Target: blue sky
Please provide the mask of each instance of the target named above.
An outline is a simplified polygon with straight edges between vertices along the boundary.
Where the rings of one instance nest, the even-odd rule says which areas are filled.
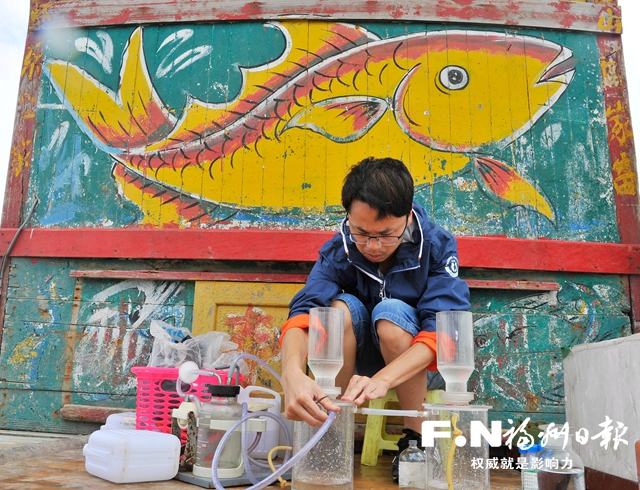
[[[28,24],[29,0],[0,0],[2,15],[0,19],[0,174],[0,196],[4,196],[5,183],[10,152],[20,73]],[[638,61],[640,50],[640,29],[633,27],[640,24],[640,0],[618,0],[618,4],[622,7],[624,32],[623,37],[623,45],[632,117],[632,121],[635,125],[637,134],[640,135],[640,65]],[[636,136],[636,142],[640,145],[640,136]]]

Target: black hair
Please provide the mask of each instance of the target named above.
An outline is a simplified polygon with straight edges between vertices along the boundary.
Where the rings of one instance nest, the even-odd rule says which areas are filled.
[[[391,158],[376,159],[370,156],[352,167],[344,180],[342,191],[342,204],[348,214],[354,199],[363,202],[378,212],[378,219],[384,219],[390,216],[401,217],[411,213],[414,191],[413,178],[404,163],[399,160]]]

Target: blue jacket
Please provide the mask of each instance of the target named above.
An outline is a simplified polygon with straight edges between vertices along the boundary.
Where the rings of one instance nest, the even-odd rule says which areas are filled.
[[[414,201],[413,209],[415,226],[412,237],[413,243],[404,240],[398,248],[394,262],[384,278],[377,274],[377,265],[366,259],[348,237],[349,232],[346,219],[342,222],[341,231],[321,247],[318,258],[303,289],[296,294],[290,303],[289,318],[308,313],[311,307],[329,306],[333,298],[343,291],[359,298],[370,313],[382,299],[393,298],[401,300],[417,309],[423,331],[435,332],[435,315],[438,311],[469,310],[469,290],[466,282],[458,277],[457,243],[454,237],[442,228],[428,220],[425,210]]]

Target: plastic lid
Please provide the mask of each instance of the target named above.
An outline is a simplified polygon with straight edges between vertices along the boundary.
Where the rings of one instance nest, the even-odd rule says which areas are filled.
[[[339,396],[341,393],[341,388],[339,387],[335,387],[321,386],[321,388],[325,394],[331,398]]]
[[[233,397],[237,396],[240,392],[240,385],[208,385],[208,391],[212,396],[223,397]]]
[[[445,391],[439,394],[441,400],[446,404],[462,405],[466,405],[474,399],[474,392],[447,392]]]
[[[536,453],[540,451],[540,445],[538,444],[534,444],[530,446],[525,448],[518,448],[520,453],[523,454],[532,453]]]

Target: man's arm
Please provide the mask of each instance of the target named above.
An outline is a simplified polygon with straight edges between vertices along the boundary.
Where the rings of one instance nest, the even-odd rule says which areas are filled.
[[[308,330],[301,328],[290,328],[282,338],[282,354],[281,358],[282,370],[281,383],[284,389],[285,401],[285,415],[289,420],[303,421],[314,426],[320,426],[326,419],[328,414],[319,408],[318,403],[327,410],[340,411],[339,407],[333,404],[331,400],[326,396],[318,384],[304,373],[303,368],[307,354],[308,336]]]
[[[372,377],[353,376],[341,400],[349,401],[359,405],[365,401],[380,398],[386,395],[387,391],[401,384],[421,371],[425,370],[436,358],[434,351],[423,343],[414,343],[410,348]]]

